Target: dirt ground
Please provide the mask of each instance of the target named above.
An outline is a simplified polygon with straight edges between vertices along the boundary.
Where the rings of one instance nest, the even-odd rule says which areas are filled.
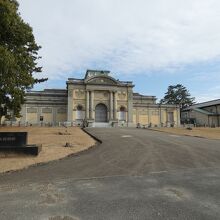
[[[42,144],[42,150],[38,156],[31,156],[20,154],[15,154],[9,153],[11,154],[0,153],[0,173],[9,171],[22,169],[34,164],[42,163],[63,158],[67,156],[87,149],[95,144],[95,140],[93,139],[79,128],[77,127],[71,127],[67,128],[61,127],[0,127],[0,132],[7,131],[24,131],[28,132],[28,144]],[[70,147],[64,147],[66,143],[70,143]]]
[[[183,135],[195,136],[208,138],[211,139],[220,139],[220,128],[192,128],[192,130],[189,130],[185,128],[153,128],[153,130],[161,131],[170,133],[174,134]]]

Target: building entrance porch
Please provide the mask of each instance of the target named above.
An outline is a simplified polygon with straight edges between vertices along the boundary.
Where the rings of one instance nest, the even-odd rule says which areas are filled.
[[[109,90],[96,90],[88,89],[90,90],[86,90],[86,118],[85,118],[87,122],[89,127],[94,127],[101,123],[106,123],[112,126],[112,124],[114,125],[118,122],[117,115],[117,97],[116,95],[117,91]]]

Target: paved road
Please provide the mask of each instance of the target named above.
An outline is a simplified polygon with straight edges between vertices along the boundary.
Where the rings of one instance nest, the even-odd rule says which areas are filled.
[[[107,129],[98,128],[87,130],[102,140],[104,143],[75,157],[70,157],[63,160],[31,168],[15,173],[0,175],[0,219],[63,219],[67,220],[84,219],[106,219],[200,219],[219,219],[220,213],[220,141],[174,135],[141,129]]]

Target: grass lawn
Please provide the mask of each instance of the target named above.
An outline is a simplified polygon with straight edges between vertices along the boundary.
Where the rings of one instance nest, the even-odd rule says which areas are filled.
[[[192,130],[189,130],[185,128],[153,128],[153,130],[161,131],[170,133],[179,135],[183,135],[196,136],[203,137],[211,139],[220,139],[220,128],[202,128],[198,127],[200,128],[192,128]]]
[[[0,127],[0,132],[6,131],[10,132],[17,131],[24,131],[28,132],[28,144],[42,144],[42,150],[38,156],[31,156],[20,154],[11,154],[13,153],[8,154],[0,152],[0,173],[9,171],[22,169],[34,164],[42,163],[63,158],[67,156],[87,149],[95,144],[95,141],[88,135],[79,128],[77,127],[71,127],[67,128],[61,127]],[[66,143],[70,143],[71,147],[64,147]]]

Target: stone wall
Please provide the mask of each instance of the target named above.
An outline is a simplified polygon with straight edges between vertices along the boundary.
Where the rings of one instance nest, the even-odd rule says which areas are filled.
[[[179,126],[180,125],[180,121],[179,110],[175,108],[171,107],[164,108],[159,107],[159,105],[154,105],[156,106],[149,107],[145,107],[139,106],[141,107],[135,106],[133,109],[133,123],[135,124],[139,123],[142,125],[153,126],[171,126],[171,124],[175,126]],[[169,121],[168,118],[168,114],[171,113],[173,114],[173,121]]]

